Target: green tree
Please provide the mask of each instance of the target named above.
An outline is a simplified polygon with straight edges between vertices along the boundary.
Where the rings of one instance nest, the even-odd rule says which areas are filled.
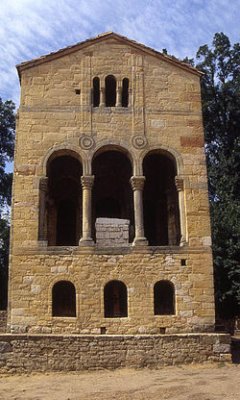
[[[222,33],[216,33],[211,48],[206,45],[200,47],[197,53],[197,68],[205,73],[202,82],[203,115],[207,155],[212,226],[213,249],[217,313],[219,317],[229,318],[240,313],[240,44],[236,43],[232,46],[227,36]]]
[[[7,291],[8,269],[9,234],[9,227],[8,208],[10,205],[11,194],[12,174],[7,172],[6,171],[6,164],[13,160],[14,144],[15,118],[14,112],[15,108],[13,101],[5,101],[4,103],[0,97],[0,309],[6,308],[7,300]]]

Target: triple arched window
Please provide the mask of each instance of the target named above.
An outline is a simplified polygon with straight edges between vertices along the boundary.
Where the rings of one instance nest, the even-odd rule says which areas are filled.
[[[92,101],[93,107],[98,107],[101,105],[105,105],[105,107],[115,107],[115,106],[128,108],[129,102],[129,78],[124,78],[119,82],[114,75],[109,75],[105,77],[104,84],[104,88],[101,88],[100,79],[99,77],[93,77],[93,96]]]

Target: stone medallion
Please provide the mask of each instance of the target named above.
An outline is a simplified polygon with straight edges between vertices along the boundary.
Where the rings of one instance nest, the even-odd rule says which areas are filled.
[[[142,149],[147,146],[147,141],[146,137],[138,135],[139,136],[134,136],[132,139],[132,143],[134,147],[134,148],[138,149]]]
[[[80,147],[85,150],[87,150],[91,149],[94,145],[95,143],[93,138],[89,136],[85,135],[81,137],[79,141]]]

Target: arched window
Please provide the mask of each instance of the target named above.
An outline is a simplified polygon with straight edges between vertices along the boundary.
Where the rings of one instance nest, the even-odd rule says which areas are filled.
[[[128,313],[127,298],[127,289],[124,283],[120,281],[116,280],[114,280],[107,283],[104,289],[104,313],[105,317],[112,317],[110,318],[119,317],[127,317]]]
[[[71,282],[67,281],[60,281],[56,283],[55,283],[52,289],[52,316],[72,317],[76,317],[76,293],[74,285]]]
[[[129,97],[129,80],[128,78],[124,78],[122,82],[122,107],[128,107]]]
[[[60,155],[49,160],[47,167],[48,184],[47,197],[47,238],[49,246],[77,246],[81,235],[82,225],[81,217],[82,197],[82,192],[80,182],[80,178],[82,174],[82,166],[78,159],[68,153],[64,154],[60,153]]]
[[[179,245],[181,236],[180,229],[178,195],[175,183],[176,169],[176,163],[170,153],[157,151],[153,151],[146,155],[143,161],[143,173],[146,178],[143,195],[144,225],[145,234],[150,246],[160,246]]]
[[[112,75],[108,75],[105,79],[105,103],[106,107],[115,107],[116,103],[116,78]]]
[[[158,281],[154,286],[154,314],[157,315],[170,315],[175,314],[175,295],[174,286],[170,281],[162,280],[163,281]]]
[[[95,77],[93,80],[93,107],[99,107],[100,101],[100,81],[98,77]]]
[[[132,175],[132,167],[131,162],[126,154],[115,149],[111,149],[102,150],[94,156],[92,170],[95,177],[93,192],[93,201],[92,199],[93,207],[92,209],[93,213],[93,220],[100,218],[114,218],[127,219],[130,221],[130,225],[133,226],[134,217],[133,212],[133,195],[129,181]],[[133,238],[130,234],[130,242]]]

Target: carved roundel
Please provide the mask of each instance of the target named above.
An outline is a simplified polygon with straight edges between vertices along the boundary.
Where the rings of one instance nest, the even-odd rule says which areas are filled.
[[[147,144],[147,139],[143,136],[138,135],[140,136],[135,136],[132,138],[132,142],[133,146],[137,149],[143,149]]]
[[[87,150],[91,149],[94,145],[95,144],[93,138],[89,136],[85,135],[80,138],[80,147],[85,150]]]

